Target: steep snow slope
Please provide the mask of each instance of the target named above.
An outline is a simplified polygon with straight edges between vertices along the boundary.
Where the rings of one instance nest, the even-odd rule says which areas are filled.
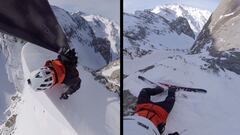
[[[34,92],[25,82],[22,99],[25,101],[20,105],[20,109],[17,118],[15,135],[28,135],[32,134],[37,135],[51,135],[55,134],[60,135],[97,135],[101,134],[112,135],[119,135],[119,128],[120,123],[119,118],[120,113],[119,106],[119,100],[117,96],[112,93],[108,92],[103,86],[95,81],[91,74],[87,72],[80,66],[78,68],[82,79],[82,83],[81,88],[66,101],[59,100],[59,96],[63,90],[58,86],[48,91],[44,92]],[[31,44],[27,44],[29,45],[24,46],[22,53],[22,59],[23,65],[24,75],[25,81],[28,77],[30,72],[31,71],[42,66],[47,59],[52,59],[56,58],[56,54],[42,48],[40,48]]]
[[[204,10],[196,8],[190,7],[191,6],[182,5],[170,4],[168,5],[164,5],[156,6],[155,8],[151,9],[150,9],[152,13],[158,14],[162,16],[168,20],[171,21],[175,20],[175,18],[179,17],[183,17],[187,19],[191,27],[195,33],[199,33],[202,29],[204,25],[212,13],[207,10]]]
[[[205,89],[209,92],[205,94],[182,92],[176,93],[176,102],[172,111],[169,116],[166,128],[165,134],[177,131],[185,135],[205,135],[209,134],[220,135],[234,135],[240,132],[239,125],[240,116],[239,118],[240,109],[237,107],[240,102],[239,96],[240,92],[237,88],[239,87],[240,76],[227,70],[216,73],[211,69],[209,64],[201,60],[198,55],[187,55],[183,52],[179,51],[160,50],[152,53],[152,54],[144,56],[140,58],[130,59],[128,57],[124,57],[124,74],[127,76],[124,80],[124,90],[129,90],[134,96],[138,96],[141,89],[145,87],[153,87],[137,79],[138,74],[144,76],[155,82],[164,82],[176,84],[182,86],[196,87]],[[151,99],[154,101],[161,101],[166,97],[166,93],[161,96],[156,96]],[[129,102],[129,108],[135,102]],[[126,111],[132,111],[125,108],[125,114],[129,114]],[[146,68],[150,66],[153,68]]]

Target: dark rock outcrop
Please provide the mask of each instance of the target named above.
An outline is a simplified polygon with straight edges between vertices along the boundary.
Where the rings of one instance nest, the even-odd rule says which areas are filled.
[[[195,35],[188,22],[186,18],[182,17],[178,17],[177,19],[170,23],[171,28],[179,35],[183,33],[193,38],[194,39],[195,39]]]

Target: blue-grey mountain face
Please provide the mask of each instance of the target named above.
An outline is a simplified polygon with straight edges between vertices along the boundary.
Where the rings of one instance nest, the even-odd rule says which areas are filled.
[[[214,58],[203,58],[207,61],[213,64],[213,65],[217,65],[223,68],[225,68],[236,73],[240,74],[240,50],[239,52],[240,44],[239,42],[240,40],[239,36],[240,32],[240,1],[238,0],[222,0],[220,4],[216,10],[215,10],[205,26],[197,38],[191,50],[193,54],[203,52],[207,52]]]

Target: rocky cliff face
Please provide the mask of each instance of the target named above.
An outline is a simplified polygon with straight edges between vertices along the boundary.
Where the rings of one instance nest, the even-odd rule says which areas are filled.
[[[238,74],[240,74],[240,54],[239,47],[240,49],[239,38],[239,33],[240,33],[239,29],[240,25],[240,1],[236,0],[222,0],[220,4],[216,10],[213,13],[201,32],[197,38],[197,39],[191,49],[192,54],[201,53],[209,53],[210,57],[204,58],[205,60],[222,68],[224,68],[234,72]]]
[[[182,17],[178,17],[178,18],[170,23],[171,28],[175,31],[176,31],[178,35],[182,34],[182,33],[191,37],[194,39],[195,39],[195,35],[188,22],[186,18]]]

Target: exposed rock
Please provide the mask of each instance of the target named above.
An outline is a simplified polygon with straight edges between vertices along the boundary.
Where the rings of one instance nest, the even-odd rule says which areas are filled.
[[[6,127],[8,128],[13,127],[13,126],[16,122],[17,115],[15,114],[13,115],[6,121],[5,126]]]
[[[222,68],[224,68],[234,72],[238,74],[240,74],[240,53],[239,49],[240,47],[239,40],[239,36],[240,30],[239,32],[240,22],[240,2],[237,0],[222,0],[220,4],[216,10],[215,10],[205,26],[197,38],[191,50],[191,53],[194,54],[204,52],[208,52],[210,56],[214,57],[212,58],[206,58],[205,61],[212,62],[212,64],[215,64]]]
[[[170,23],[171,28],[175,31],[176,31],[178,35],[182,34],[183,33],[193,38],[194,39],[195,39],[195,35],[188,22],[186,18],[180,17],[177,18],[177,19]]]
[[[103,57],[105,60],[107,64],[111,61],[112,61],[112,55],[110,50],[111,46],[109,40],[105,38],[94,38],[92,45],[94,46],[96,52],[100,52],[100,53]]]
[[[124,90],[123,93],[123,98],[124,96],[123,101],[123,115],[126,116],[133,115],[134,113],[135,108],[137,100],[137,97],[133,96],[129,90]]]
[[[109,91],[118,93],[120,96],[120,60],[114,60],[116,61],[112,62],[106,66],[96,71],[92,71],[92,73],[95,77],[95,81],[96,80],[101,83],[104,84]],[[110,72],[111,70],[111,74],[106,75],[105,72]]]

